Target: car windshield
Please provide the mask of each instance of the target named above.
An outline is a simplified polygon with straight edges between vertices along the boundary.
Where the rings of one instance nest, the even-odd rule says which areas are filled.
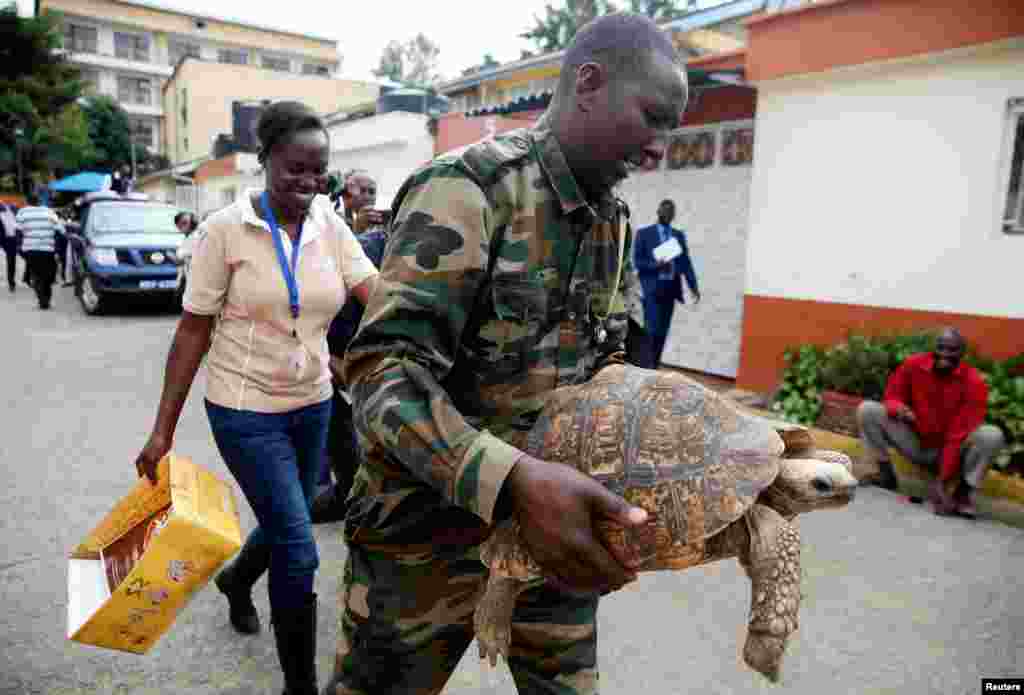
[[[98,235],[114,233],[181,233],[174,223],[174,218],[178,210],[168,206],[125,203],[96,205],[88,212],[92,234]]]

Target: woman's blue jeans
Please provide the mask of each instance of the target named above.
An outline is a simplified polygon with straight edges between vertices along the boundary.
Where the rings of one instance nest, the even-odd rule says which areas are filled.
[[[313,592],[315,572],[320,562],[312,529],[309,507],[326,453],[327,436],[331,410],[331,400],[320,403],[283,413],[265,413],[227,408],[205,401],[206,408],[213,435],[221,455],[255,513],[258,524],[246,541],[246,546],[268,544],[270,549],[268,589],[272,612],[301,608]]]

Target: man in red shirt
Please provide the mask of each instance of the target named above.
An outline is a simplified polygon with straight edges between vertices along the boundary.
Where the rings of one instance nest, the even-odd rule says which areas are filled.
[[[1006,443],[1000,428],[985,424],[988,390],[986,383],[978,370],[962,362],[967,343],[956,328],[945,328],[938,337],[933,352],[916,354],[907,358],[889,377],[883,403],[864,401],[859,408],[857,415],[864,445],[879,464],[879,486],[892,490],[897,489],[897,480],[889,456],[890,446],[916,464],[935,470],[938,478],[931,491],[936,513],[947,514],[956,512],[973,518],[976,514],[975,502],[976,494],[991,461]]]

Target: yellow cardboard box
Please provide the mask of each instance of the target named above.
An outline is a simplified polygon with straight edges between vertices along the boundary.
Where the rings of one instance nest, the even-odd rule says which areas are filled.
[[[167,630],[193,595],[206,584],[215,571],[241,547],[240,521],[233,491],[227,483],[187,458],[170,453],[159,464],[157,485],[142,478],[70,555],[68,574],[68,638],[77,642],[134,653],[146,653]]]

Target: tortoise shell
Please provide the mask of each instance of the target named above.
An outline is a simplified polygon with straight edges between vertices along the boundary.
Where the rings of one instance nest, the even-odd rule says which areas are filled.
[[[761,492],[775,480],[786,444],[770,421],[746,413],[713,391],[677,372],[641,369],[627,365],[611,365],[585,384],[554,390],[527,438],[526,451],[540,460],[571,465],[648,512],[648,524],[630,531],[608,521],[600,526],[607,540],[640,561],[642,570],[679,569],[703,562],[706,555],[706,540],[744,515]]]

